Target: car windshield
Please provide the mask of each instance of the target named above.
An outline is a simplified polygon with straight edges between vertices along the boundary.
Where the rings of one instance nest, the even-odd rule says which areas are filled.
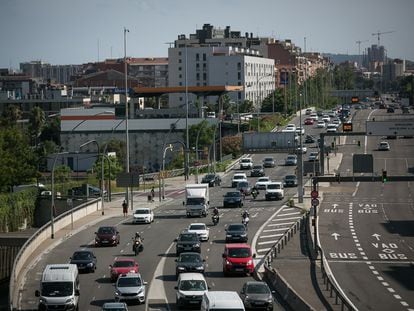
[[[63,297],[71,295],[73,292],[73,283],[71,282],[43,282],[42,285],[41,295],[47,297]]]
[[[197,239],[196,236],[197,235],[189,234],[181,234],[179,238],[180,241],[193,241]]]
[[[241,163],[249,163],[252,161],[249,159],[241,159]]]
[[[205,281],[201,280],[184,280],[180,282],[180,284],[179,289],[183,291],[203,291],[207,290],[207,287]]]
[[[115,230],[111,227],[100,227],[98,230],[98,234],[113,234]]]
[[[134,266],[134,262],[132,261],[115,261],[113,265],[113,267],[132,267]]]
[[[189,228],[189,230],[206,230],[206,226],[203,224],[193,224],[195,225],[190,225]]]
[[[92,256],[90,252],[75,252],[72,257],[73,260],[87,260],[91,259]]]
[[[240,193],[238,192],[229,192],[225,194],[225,197],[240,197]]]
[[[292,180],[296,179],[296,176],[294,175],[287,175],[286,177],[285,175],[285,180]]]
[[[228,254],[229,257],[232,258],[247,258],[251,256],[250,253],[250,249],[248,248],[230,248]]]
[[[243,231],[245,230],[245,226],[242,224],[238,224],[234,225],[229,225],[228,230],[229,231]]]
[[[242,175],[236,175],[232,178],[235,180],[240,179],[244,179],[246,178]]]
[[[135,287],[143,285],[141,280],[139,277],[122,277],[118,279],[117,287]]]
[[[253,169],[256,170],[261,170],[262,168],[262,166],[260,165],[256,165],[258,166],[254,166]]]
[[[281,188],[280,184],[269,184],[267,187],[267,189],[281,189]]]
[[[188,198],[187,201],[187,205],[200,205],[205,203],[205,199],[203,198]]]
[[[260,178],[256,181],[261,182],[268,182],[269,180],[269,178]]]
[[[296,157],[294,156],[288,156],[287,159],[290,160],[296,160]]]
[[[267,162],[272,162],[273,160],[273,158],[265,158],[264,161]]]
[[[268,287],[264,284],[249,284],[246,289],[246,292],[252,294],[270,294],[270,291]]]
[[[181,262],[194,262],[198,263],[202,261],[199,255],[197,254],[181,254],[179,260]]]
[[[244,187],[248,187],[249,183],[248,185],[248,182],[239,182],[238,184],[238,188]]]
[[[133,213],[136,214],[150,214],[149,210],[137,210]]]

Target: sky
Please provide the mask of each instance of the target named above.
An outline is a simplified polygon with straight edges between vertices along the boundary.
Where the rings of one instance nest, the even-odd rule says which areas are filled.
[[[127,34],[127,57],[168,57],[168,42],[174,42],[181,33],[188,36],[207,23],[219,28],[230,26],[232,31],[248,32],[261,37],[273,37],[280,40],[289,39],[303,50],[306,36],[306,51],[326,53],[358,54],[358,45],[355,41],[362,41],[359,46],[361,51],[378,41],[376,32],[390,32],[380,36],[380,43],[386,47],[388,57],[414,60],[414,0],[215,0],[21,0],[0,0],[0,68],[11,68],[18,69],[21,62],[40,60],[54,65],[75,64],[100,61],[109,58],[120,58],[124,56],[124,27],[129,30]]]

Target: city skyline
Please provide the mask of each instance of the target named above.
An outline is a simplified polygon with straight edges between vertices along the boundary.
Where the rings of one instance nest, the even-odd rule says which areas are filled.
[[[357,41],[361,41],[360,48],[361,53],[372,44],[377,44],[378,39],[374,32],[389,32],[380,36],[380,43],[386,47],[388,57],[414,60],[414,48],[412,31],[414,24],[411,15],[414,10],[414,2],[409,0],[399,0],[392,2],[387,0],[343,1],[322,0],[308,1],[298,0],[286,2],[267,0],[257,1],[254,5],[249,1],[228,0],[224,1],[214,0],[208,2],[180,0],[173,1],[159,0],[122,0],[115,2],[108,0],[74,0],[69,2],[49,0],[26,1],[22,0],[3,0],[0,5],[0,38],[2,42],[0,50],[0,67],[18,69],[20,63],[40,60],[54,65],[77,64],[100,61],[110,58],[120,58],[124,57],[123,29],[127,27],[127,55],[133,57],[167,57],[169,44],[181,34],[188,36],[207,23],[222,29],[229,25],[233,31],[247,32],[260,37],[271,37],[281,40],[289,39],[304,51],[304,38],[306,37],[306,51],[339,54],[358,54],[359,48]]]

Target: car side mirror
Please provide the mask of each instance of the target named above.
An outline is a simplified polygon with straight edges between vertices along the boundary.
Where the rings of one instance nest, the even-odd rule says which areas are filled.
[[[36,289],[35,294],[36,297],[40,297],[40,292],[41,291],[37,290]]]
[[[145,281],[144,280],[143,285],[147,285],[149,283]]]
[[[256,254],[255,253],[251,256],[254,258],[256,258]]]
[[[174,289],[177,290],[178,290],[178,286],[175,286]]]
[[[223,252],[222,257],[222,258],[226,258],[226,256]]]

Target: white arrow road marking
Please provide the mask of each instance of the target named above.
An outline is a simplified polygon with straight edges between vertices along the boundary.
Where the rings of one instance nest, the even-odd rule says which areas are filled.
[[[371,236],[375,237],[379,242],[380,238],[380,236],[382,236],[376,233],[375,233]]]
[[[331,235],[336,239],[334,240],[338,240],[338,237],[341,235],[337,233],[332,233]]]
[[[334,203],[336,204],[332,204],[332,208],[335,209],[338,207],[338,204]]]

